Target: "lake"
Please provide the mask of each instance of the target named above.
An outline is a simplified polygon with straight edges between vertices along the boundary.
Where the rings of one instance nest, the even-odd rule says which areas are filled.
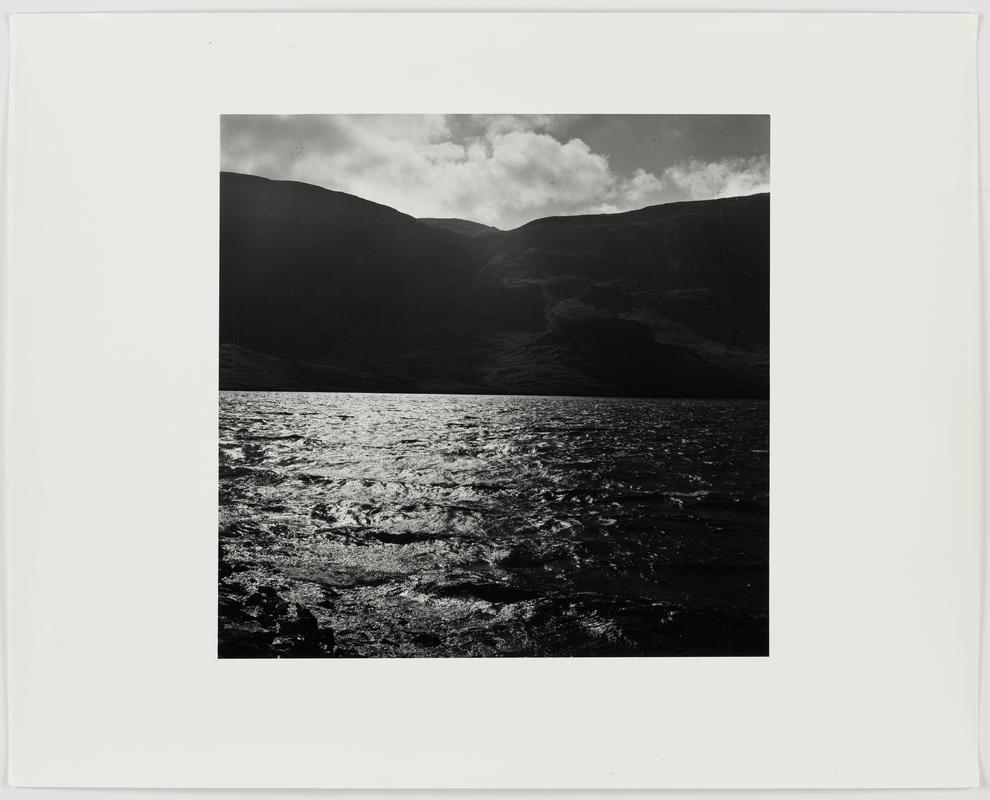
[[[669,656],[767,655],[768,634],[769,408],[767,401],[279,392],[221,392],[219,415],[219,653],[221,657]]]

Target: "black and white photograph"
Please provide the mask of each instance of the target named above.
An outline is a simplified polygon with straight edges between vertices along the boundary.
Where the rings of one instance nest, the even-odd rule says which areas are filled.
[[[754,115],[225,115],[220,118],[219,233],[219,489],[218,654],[220,658],[595,657],[767,656],[769,652],[770,364],[770,116]]]
[[[7,114],[3,386],[4,623],[7,783],[50,793],[251,793],[253,800],[284,800],[285,793],[544,791],[611,797],[626,791],[788,797],[909,789],[933,796],[983,785],[990,660],[981,657],[986,606],[986,308],[982,187],[990,186],[990,127],[978,125],[990,44],[975,13],[831,10],[689,11],[665,2],[620,11],[393,5],[384,10],[296,0],[292,9],[12,14]]]

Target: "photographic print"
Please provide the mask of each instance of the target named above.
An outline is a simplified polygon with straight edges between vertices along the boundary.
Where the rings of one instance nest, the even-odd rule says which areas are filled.
[[[770,118],[765,115],[491,115],[226,115],[221,117],[218,653],[221,658],[766,656],[769,636],[769,342]]]

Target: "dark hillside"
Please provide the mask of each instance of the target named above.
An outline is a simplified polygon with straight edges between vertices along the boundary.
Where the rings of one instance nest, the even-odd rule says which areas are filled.
[[[655,206],[623,214],[558,217],[538,220],[508,232],[464,220],[419,220],[357,197],[304,184],[221,173],[221,388],[622,395],[762,397],[768,394],[769,289],[769,195]]]

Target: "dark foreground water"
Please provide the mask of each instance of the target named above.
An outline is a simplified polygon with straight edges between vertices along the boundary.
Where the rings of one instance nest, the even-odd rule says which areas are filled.
[[[223,392],[220,398],[219,505],[220,542],[219,653],[221,657],[590,656],[757,655],[768,653],[768,406],[767,402],[486,396]]]

